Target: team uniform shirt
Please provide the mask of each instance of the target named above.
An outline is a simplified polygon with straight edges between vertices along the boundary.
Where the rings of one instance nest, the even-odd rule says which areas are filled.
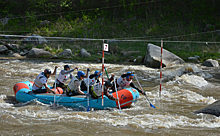
[[[95,93],[98,97],[102,95],[102,84],[100,83],[98,83],[93,86],[92,87]]]
[[[93,87],[92,85],[92,90],[91,94],[94,95],[95,95],[96,99],[97,98],[101,97],[102,93],[102,84],[100,83],[96,83]],[[105,95],[111,100],[115,100],[114,96],[110,94],[107,88],[106,87],[105,85],[104,87],[104,95]],[[94,93],[96,94],[93,94]]]
[[[95,85],[94,84],[98,81],[94,78],[96,77],[90,79],[89,77],[89,86]],[[86,86],[88,86],[88,78],[84,78],[84,83],[85,81]]]
[[[79,79],[75,77],[74,76],[68,84],[67,89],[68,89],[72,91],[79,91],[80,89],[81,81],[79,81]]]
[[[119,86],[120,87],[124,87],[129,86],[132,81],[131,79],[131,81],[127,81],[125,76],[123,79],[123,77],[119,77],[118,79],[117,77],[117,83]]]
[[[71,72],[72,72],[75,70],[73,69],[68,71],[64,70],[61,70],[61,71],[58,76],[56,81],[55,81],[57,84],[62,83],[64,84],[70,77],[71,80],[73,76],[72,76]]]
[[[44,85],[42,84],[46,84],[48,79],[44,74],[44,72],[43,72],[39,74],[34,81],[33,90],[37,90],[43,87]]]

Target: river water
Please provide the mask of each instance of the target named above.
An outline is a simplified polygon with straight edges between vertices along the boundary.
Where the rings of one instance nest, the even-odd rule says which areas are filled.
[[[113,73],[118,77],[125,72],[130,71],[134,71],[139,81],[150,100],[158,109],[152,108],[144,96],[140,95],[138,102],[128,108],[122,109],[121,113],[118,109],[102,110],[96,110],[88,112],[81,110],[71,108],[61,107],[51,108],[51,106],[43,104],[38,101],[24,104],[18,103],[14,100],[13,86],[18,82],[23,81],[33,81],[38,74],[46,68],[53,70],[55,66],[59,66],[58,71],[62,69],[65,64],[69,64],[72,68],[78,66],[80,70],[86,71],[89,67],[93,73],[96,70],[100,70],[102,65],[99,63],[80,63],[69,61],[22,60],[3,58],[0,61],[0,125],[0,135],[63,135],[107,135],[111,136],[115,135],[126,136],[140,135],[157,136],[171,136],[175,135],[184,136],[188,135],[205,136],[215,136],[220,134],[220,118],[210,115],[194,114],[195,111],[208,105],[219,99],[220,91],[219,87],[220,78],[219,73],[220,69],[216,68],[208,68],[192,64],[183,64],[163,69],[161,97],[159,97],[160,70],[148,68],[142,65],[104,64],[109,74]],[[55,76],[51,76],[47,83],[52,86]],[[133,79],[134,84],[138,86],[137,81]],[[72,74],[76,74],[75,70]],[[190,72],[192,69],[194,73]]]

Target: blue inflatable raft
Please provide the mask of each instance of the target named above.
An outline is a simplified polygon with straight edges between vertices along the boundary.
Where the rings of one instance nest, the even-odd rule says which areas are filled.
[[[80,95],[72,96],[70,97],[65,94],[58,94],[46,93],[36,94],[32,92],[32,88],[33,82],[29,81],[23,81],[25,82],[20,82],[14,85],[13,89],[15,94],[15,97],[18,102],[22,102],[22,103],[35,100],[42,102],[42,103],[51,105],[54,104],[54,96],[55,98],[55,104],[58,105],[62,105],[66,107],[75,107],[73,108],[87,107],[87,97],[84,95]],[[119,91],[118,90],[118,94],[120,105],[121,107],[125,107],[130,105],[138,100],[139,96],[139,92],[136,89],[132,88],[126,88]],[[97,109],[118,108],[118,102],[108,99],[108,97],[104,96],[104,104],[102,107],[102,98],[96,99],[90,98],[89,101],[89,107],[92,108]],[[112,94],[116,99],[117,97],[116,92],[112,93]],[[64,90],[60,91],[61,92]]]

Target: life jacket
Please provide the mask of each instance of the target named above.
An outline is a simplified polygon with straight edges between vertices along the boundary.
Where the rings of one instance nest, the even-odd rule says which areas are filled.
[[[33,88],[35,91],[36,90],[43,87],[44,85],[43,84],[47,83],[48,78],[44,75],[44,72],[41,72],[36,78],[34,81]],[[45,78],[45,83],[41,83],[43,82],[39,80],[43,78]],[[37,89],[35,89],[35,88],[36,88]]]
[[[64,84],[70,77],[70,74],[64,74],[64,75],[60,73],[62,72],[60,72],[57,78],[58,81]],[[57,84],[57,81],[56,82]]]
[[[89,77],[89,86],[90,86],[94,85],[97,81],[95,78],[95,77],[91,79]],[[84,82],[86,83],[86,86],[88,86],[88,78],[84,78]]]
[[[101,97],[102,93],[102,84],[101,83],[97,83],[91,87],[91,90],[93,97],[97,98]]]
[[[120,87],[124,87],[129,86],[132,81],[131,79],[131,81],[127,81],[125,76],[124,78],[120,77],[118,77],[120,78],[117,78],[117,83]]]
[[[77,77],[73,77],[69,83],[68,83],[67,87],[68,91],[76,91],[78,87],[76,86],[75,86],[74,82],[77,81],[79,81],[79,87],[81,83],[81,82]]]

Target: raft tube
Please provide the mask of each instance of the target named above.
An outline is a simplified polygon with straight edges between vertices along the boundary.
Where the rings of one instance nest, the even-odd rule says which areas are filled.
[[[55,101],[56,105],[62,105],[66,107],[75,107],[73,108],[87,107],[87,97],[84,95],[79,95],[68,97],[70,96],[66,96],[66,94],[62,94],[63,91],[61,87],[56,89],[61,91],[56,91],[58,94],[55,95],[51,93],[44,93],[36,94],[32,92],[32,88],[33,82],[31,81],[24,81],[16,84],[15,84],[13,88],[15,95],[16,100],[23,103],[36,100],[41,102],[45,104],[49,104],[50,105],[54,103],[54,95],[55,97]],[[137,101],[139,97],[139,93],[136,89],[132,88],[125,88],[119,91],[118,92],[119,100],[121,108],[126,107]],[[118,102],[109,99],[104,94],[104,103],[102,106],[102,98],[96,99],[90,98],[89,101],[89,106],[92,108],[102,110],[100,109],[114,108],[118,108]],[[116,92],[112,93],[112,94],[116,99],[117,97]]]

